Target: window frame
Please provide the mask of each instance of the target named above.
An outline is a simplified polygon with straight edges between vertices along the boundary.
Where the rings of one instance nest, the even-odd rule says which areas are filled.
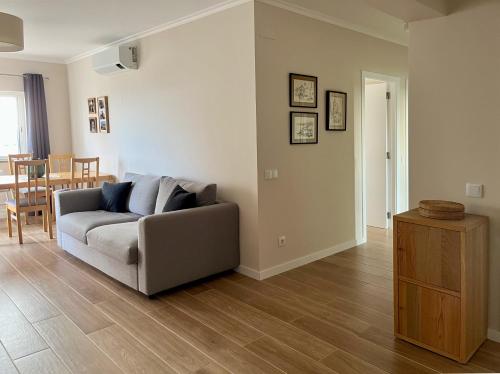
[[[27,130],[26,115],[25,96],[23,91],[0,91],[0,97],[15,97],[17,101],[18,121],[18,137],[19,153],[27,153]],[[8,160],[8,155],[0,155],[0,162]]]

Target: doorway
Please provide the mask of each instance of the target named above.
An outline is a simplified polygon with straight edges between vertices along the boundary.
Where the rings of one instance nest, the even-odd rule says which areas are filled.
[[[406,110],[407,106],[406,91],[406,81],[398,77],[369,72],[362,72],[362,118],[355,135],[356,150],[356,235],[358,243],[366,242],[367,226],[385,229],[392,229],[392,216],[408,208],[407,131]]]

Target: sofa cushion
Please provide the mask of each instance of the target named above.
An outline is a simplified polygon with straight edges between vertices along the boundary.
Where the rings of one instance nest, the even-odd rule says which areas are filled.
[[[196,193],[197,201],[197,206],[203,206],[215,204],[216,200],[217,186],[216,184],[209,184],[180,179],[177,179],[177,183],[184,189],[189,192],[193,192]]]
[[[173,178],[168,176],[163,176],[160,181],[159,189],[154,212],[155,214],[162,213],[168,199],[175,188],[178,184],[177,180]]]
[[[129,195],[132,182],[114,183],[103,182],[102,189],[100,209],[112,212],[126,212],[127,210],[126,206],[127,200]]]
[[[137,214],[128,212],[129,213],[115,213],[102,210],[97,210],[95,211],[87,211],[70,213],[58,217],[57,224],[57,228],[61,231],[86,244],[87,244],[87,239],[86,235],[88,231],[100,226],[112,224],[137,221],[142,216]]]
[[[142,215],[149,215],[154,214],[160,181],[160,177],[152,175],[143,175],[131,173],[126,173],[124,179],[125,181],[129,181],[133,182],[127,205],[127,208],[130,212]]]
[[[138,258],[138,222],[131,222],[106,225],[97,227],[87,232],[87,239],[88,245],[106,256],[113,258],[125,264],[137,264]]]
[[[197,206],[213,205],[216,201],[217,184],[209,184],[196,182],[183,179],[177,179],[167,176],[161,178],[158,195],[154,212],[157,214],[162,212],[164,207],[174,188],[178,185],[187,191],[190,192],[196,193]]]
[[[197,203],[196,200],[196,194],[192,192],[188,192],[178,185],[174,189],[167,201],[164,208],[163,207],[163,212],[167,212],[188,209],[195,208]]]

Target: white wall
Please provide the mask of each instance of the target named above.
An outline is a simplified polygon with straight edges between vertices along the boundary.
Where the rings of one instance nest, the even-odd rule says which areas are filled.
[[[20,75],[24,73],[38,73],[50,79],[44,81],[46,98],[51,152],[58,153],[70,152],[72,148],[69,107],[67,74],[66,65],[13,59],[7,58],[0,58],[0,73],[5,74],[9,74]],[[16,91],[20,92],[24,91],[22,78],[0,75],[0,91]],[[7,163],[0,163],[0,173],[8,173],[8,168]]]
[[[370,83],[365,85],[365,115],[364,132],[366,183],[366,222],[368,226],[383,228],[387,228],[387,172],[386,168],[387,162],[386,158],[387,144],[387,101],[386,97],[387,87],[385,82],[381,83]]]
[[[407,48],[258,2],[256,8],[257,129],[258,139],[260,270],[269,273],[275,265],[281,270],[286,262],[292,261],[296,266],[301,260],[314,258],[320,251],[353,244],[355,237],[355,185],[354,128],[361,120],[361,71],[366,70],[405,78],[407,73]],[[289,145],[289,112],[301,108],[289,108],[288,103],[288,74],[291,72],[317,76],[319,84],[318,97],[319,107],[315,110],[305,110],[319,113],[319,145]],[[348,92],[347,132],[325,132],[325,92],[328,88]],[[264,181],[264,169],[279,168],[279,179]],[[287,246],[278,248],[277,238],[281,235],[287,236]]]
[[[252,267],[258,267],[257,196],[257,179],[254,34],[254,8],[251,2],[145,38],[138,41],[139,70],[115,76],[101,76],[92,71],[90,57],[68,65],[71,111],[71,122],[74,153],[84,156],[100,155],[103,170],[121,176],[127,171],[182,177],[218,184],[219,198],[237,202],[240,207],[241,244],[242,264]],[[111,134],[90,134],[88,122],[87,97],[108,95]]]
[[[410,24],[410,85],[409,98],[410,120],[410,200],[413,208],[422,199],[444,199],[458,201],[465,204],[467,212],[488,215],[490,219],[490,293],[489,326],[497,331],[496,338],[500,339],[500,294],[497,289],[500,279],[500,178],[499,170],[500,152],[500,99],[498,92],[500,81],[500,22],[500,2],[478,0],[462,6],[457,12],[447,17]],[[485,185],[484,199],[465,198],[465,182],[481,183]]]

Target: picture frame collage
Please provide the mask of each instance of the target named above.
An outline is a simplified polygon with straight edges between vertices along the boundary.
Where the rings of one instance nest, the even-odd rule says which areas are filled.
[[[289,73],[289,106],[293,108],[301,108],[318,109],[318,77],[293,73]],[[316,144],[319,142],[318,135],[318,113],[309,111],[290,111],[290,144]],[[326,90],[326,108],[325,127],[326,131],[346,131],[347,127],[347,93],[333,90]]]
[[[89,129],[91,133],[110,133],[109,119],[108,96],[101,96],[99,97],[94,97],[88,98],[87,102],[89,118]]]

